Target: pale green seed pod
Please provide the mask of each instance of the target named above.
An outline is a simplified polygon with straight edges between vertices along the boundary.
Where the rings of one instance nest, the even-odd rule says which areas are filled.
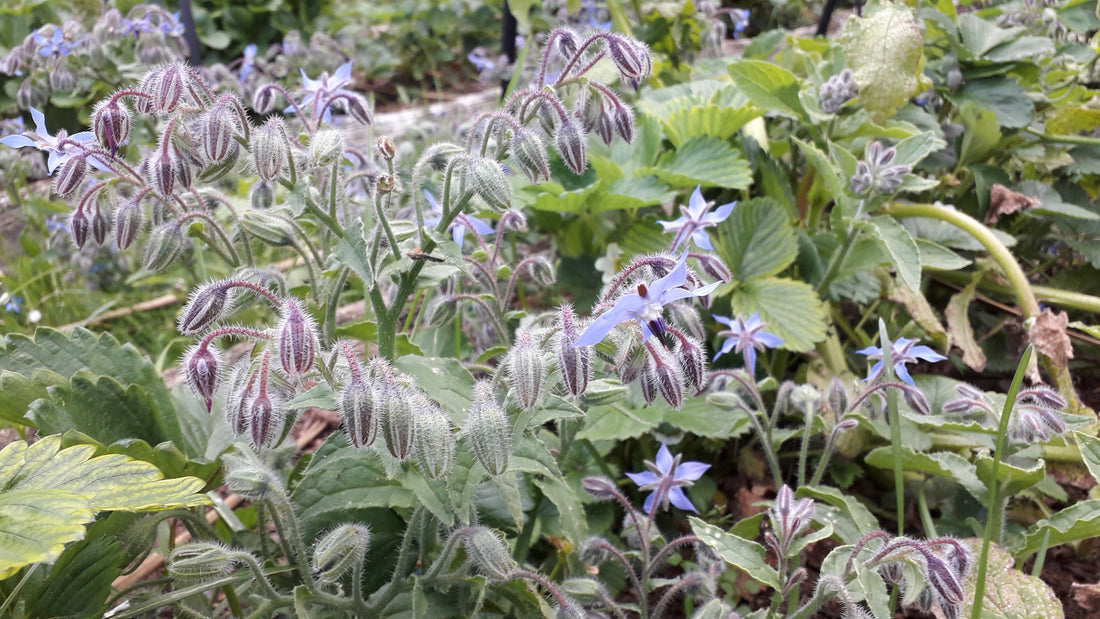
[[[550,167],[547,149],[541,138],[536,132],[526,129],[519,129],[514,133],[511,141],[513,156],[519,164],[520,171],[534,184],[544,182],[550,179]]]
[[[195,542],[176,547],[170,554],[167,563],[167,572],[173,579],[198,580],[208,580],[227,575],[233,571],[236,561],[231,550],[221,544],[206,542]]]
[[[346,523],[338,526],[320,539],[313,545],[311,561],[313,572],[321,582],[330,583],[335,582],[357,563],[364,561],[371,539],[370,527],[355,523]]]
[[[410,403],[411,397],[410,390],[392,382],[381,386],[378,392],[383,426],[385,433],[387,447],[391,455],[401,461],[406,460],[412,453],[416,438],[417,422],[414,411]]]
[[[182,251],[184,239],[180,225],[175,220],[152,228],[146,241],[143,265],[148,271],[160,271],[167,267]]]
[[[294,242],[294,230],[290,223],[283,218],[265,211],[255,210],[247,210],[241,215],[240,225],[251,235],[270,245],[278,247],[289,246]]]
[[[310,155],[316,165],[328,167],[332,165],[343,156],[345,149],[345,141],[341,132],[333,129],[321,129],[315,133],[310,143]]]
[[[510,352],[506,362],[506,369],[509,379],[509,383],[520,406],[525,409],[534,408],[540,399],[546,375],[547,368],[543,355],[530,330],[522,329],[517,335],[517,339]]]
[[[512,199],[511,187],[499,163],[491,158],[477,157],[467,160],[467,169],[470,188],[492,208],[500,211],[504,211],[510,208]]]
[[[478,462],[492,475],[500,475],[506,471],[511,453],[511,436],[507,414],[495,399],[491,382],[481,381],[474,386],[474,400],[469,411],[463,433]]]
[[[496,533],[485,527],[477,527],[472,529],[466,534],[464,544],[468,560],[478,571],[492,580],[501,581],[508,580],[517,566],[504,542]]]
[[[446,414],[433,402],[421,394],[414,405],[420,410],[416,416],[418,425],[416,436],[417,453],[421,472],[430,479],[441,479],[447,477],[454,468],[456,441],[452,425]]]

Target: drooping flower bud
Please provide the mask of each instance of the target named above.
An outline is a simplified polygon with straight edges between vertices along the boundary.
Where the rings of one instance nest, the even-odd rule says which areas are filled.
[[[142,79],[137,90],[148,96],[142,96],[136,97],[134,102],[135,110],[139,115],[146,116],[151,116],[155,112],[153,100],[153,96],[157,81],[159,80],[159,71],[154,70],[147,73]]]
[[[148,271],[160,271],[168,266],[182,250],[184,240],[181,226],[175,221],[171,221],[152,228],[146,241],[143,265]]]
[[[516,563],[502,540],[496,533],[485,527],[477,527],[466,532],[464,544],[468,560],[480,573],[493,580],[504,581],[509,579],[512,571],[516,569]]]
[[[698,341],[691,337],[687,336],[680,339],[674,353],[674,357],[678,360],[688,387],[695,392],[699,392],[706,387],[706,360],[704,351]]]
[[[546,372],[545,362],[541,351],[530,330],[522,329],[517,335],[517,340],[509,353],[506,363],[506,369],[509,379],[509,383],[520,406],[525,409],[532,409],[540,399]]]
[[[632,109],[625,105],[618,105],[612,111],[612,123],[615,130],[625,142],[631,143],[634,137],[635,127],[634,115]]]
[[[565,29],[558,29],[550,34],[556,45],[556,49],[562,60],[569,61],[577,51],[579,44],[578,38],[572,31]]]
[[[327,583],[335,583],[351,568],[364,560],[371,541],[370,526],[356,523],[346,523],[339,525],[316,542],[312,549],[311,565],[312,571],[319,581]]]
[[[287,147],[282,134],[278,126],[281,121],[269,120],[266,124],[255,129],[252,134],[251,151],[258,176],[264,181],[275,181],[285,165],[287,157]]]
[[[183,73],[187,70],[182,64],[174,63],[161,68],[152,93],[152,105],[158,113],[165,114],[175,112],[184,94],[185,88],[184,81],[186,77]]]
[[[67,93],[72,91],[76,88],[78,80],[76,75],[69,67],[67,63],[59,63],[48,69],[48,81],[52,90],[59,93]]]
[[[80,155],[72,157],[62,164],[57,171],[54,183],[54,192],[60,197],[65,197],[71,194],[80,187],[85,178],[87,170],[86,156]]]
[[[261,181],[253,185],[250,194],[250,204],[254,210],[265,210],[269,209],[274,205],[275,195],[274,183]]]
[[[175,162],[177,158],[172,147],[158,149],[148,161],[146,169],[146,179],[158,195],[166,201],[170,201],[175,186],[177,175]]]
[[[617,486],[607,478],[593,476],[591,477],[585,477],[582,481],[582,487],[591,497],[601,500],[608,501],[616,499],[618,493]]]
[[[605,145],[610,145],[614,137],[614,129],[610,111],[601,106],[595,115],[594,114],[591,130],[603,141]]]
[[[119,147],[128,140],[132,124],[131,115],[128,108],[115,98],[111,97],[101,102],[95,109],[92,115],[92,129],[98,143],[107,149],[112,155],[116,154]]]
[[[586,148],[586,140],[583,130],[574,122],[569,119],[560,124],[554,136],[555,148],[568,168],[576,174],[582,174],[587,167]]]
[[[512,197],[511,187],[506,178],[500,164],[496,161],[487,157],[473,157],[468,160],[468,169],[470,188],[492,208],[502,211],[510,209]]]
[[[171,578],[189,580],[207,580],[225,576],[233,571],[236,561],[232,551],[219,543],[209,542],[193,542],[175,547],[168,557],[166,569]]]
[[[276,394],[265,389],[265,377],[261,376],[259,393],[249,402],[246,413],[250,438],[253,446],[257,448],[271,447],[280,436],[285,418],[285,411],[282,406],[281,398]],[[261,372],[266,369],[262,367]]]
[[[359,448],[367,447],[373,444],[377,437],[379,428],[379,422],[374,388],[366,381],[353,379],[340,392],[338,401],[339,413],[344,422],[350,445]]]
[[[574,347],[573,343],[580,337],[575,325],[575,315],[571,305],[563,305],[560,310],[562,329],[557,348],[557,357],[559,370],[562,380],[570,394],[578,396],[584,393],[587,388],[591,373],[590,361],[591,353],[591,347]]]
[[[550,169],[548,153],[540,136],[534,131],[522,128],[514,133],[511,142],[513,156],[519,164],[520,171],[534,184],[542,183],[550,179]]]
[[[366,125],[372,124],[372,115],[366,100],[360,96],[356,95],[354,96],[346,96],[343,100],[346,109],[349,115],[361,124]]]
[[[92,234],[96,243],[101,246],[105,243],[110,230],[110,224],[109,220],[103,213],[97,201],[93,208],[92,216],[90,221]]]
[[[417,454],[421,472],[429,479],[444,479],[451,473],[455,460],[456,441],[450,420],[438,405],[421,395],[417,407],[420,411],[416,416],[418,427],[416,433]]]
[[[204,341],[189,348],[185,353],[183,359],[183,371],[187,382],[192,391],[202,398],[209,413],[212,405],[212,400],[219,384],[222,364],[219,351],[210,347],[208,342]]]
[[[288,298],[283,301],[280,321],[276,331],[278,335],[278,351],[282,368],[289,376],[299,376],[309,371],[313,364],[316,351],[316,329],[312,316],[305,312],[301,305],[296,299]]]
[[[679,364],[663,346],[656,346],[648,343],[644,346],[649,353],[646,366],[646,376],[648,380],[660,393],[670,406],[678,410],[683,403],[684,393],[684,375]]]
[[[403,461],[409,457],[415,444],[417,425],[417,420],[411,404],[409,389],[392,380],[384,382],[378,389],[378,400],[382,414],[381,420],[385,433],[387,449],[394,458]]]
[[[647,369],[647,371],[643,372],[639,378],[639,384],[644,401],[647,406],[652,404],[656,399],[658,395],[658,389],[653,379],[652,373]]]
[[[841,380],[837,378],[833,378],[826,389],[825,400],[830,410],[839,417],[843,415],[847,412],[850,400],[849,394],[847,388]]]
[[[114,213],[115,234],[116,244],[121,251],[130,247],[136,240],[143,225],[144,215],[139,196],[121,203]]]
[[[634,89],[638,88],[639,83],[649,77],[652,71],[652,63],[648,50],[645,45],[640,42],[613,35],[607,38],[608,53],[621,75],[623,82],[631,84]]]
[[[275,84],[267,84],[256,91],[253,97],[253,103],[252,108],[258,114],[265,115],[274,110],[276,97],[280,94]]]
[[[251,390],[253,374],[250,361],[243,359],[231,368],[229,376],[227,394],[225,401],[225,419],[234,436],[239,437],[247,433],[248,429],[248,419],[247,415],[248,405],[252,398]]]
[[[254,237],[270,245],[278,247],[290,246],[294,243],[295,231],[290,222],[282,216],[263,210],[248,210],[243,213],[240,219],[240,224],[242,228]]]
[[[511,436],[507,414],[494,397],[492,385],[489,381],[480,381],[474,386],[473,401],[468,414],[463,434],[478,462],[492,475],[500,475],[506,471],[511,453]]]
[[[343,156],[345,149],[345,143],[343,135],[340,131],[333,129],[321,129],[314,134],[310,143],[310,155],[317,166],[330,166]]]
[[[199,121],[201,152],[207,163],[216,163],[224,161],[229,155],[233,146],[237,144],[234,136],[235,129],[231,114],[226,113],[225,109],[219,106],[212,109],[203,115]]]
[[[204,285],[194,290],[182,309],[177,322],[178,330],[182,335],[189,336],[194,335],[206,330],[217,320],[223,316],[231,296],[232,288],[223,281],[216,281]]]

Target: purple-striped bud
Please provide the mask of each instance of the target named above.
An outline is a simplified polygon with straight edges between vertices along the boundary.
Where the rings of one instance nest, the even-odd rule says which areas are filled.
[[[467,418],[463,434],[477,461],[492,475],[500,475],[506,471],[511,453],[511,436],[507,414],[497,402],[493,392],[492,383],[488,381],[480,381],[474,386],[473,399]]]
[[[130,134],[132,123],[131,115],[128,108],[122,104],[119,100],[112,97],[103,101],[96,108],[92,115],[92,129],[98,143],[105,147],[113,155],[117,154],[118,147],[128,140]]]
[[[612,123],[615,130],[625,142],[631,143],[633,139],[635,131],[635,126],[634,115],[632,109],[624,105],[617,105],[612,112]]]
[[[591,496],[599,500],[608,501],[616,499],[619,494],[618,490],[615,484],[605,477],[591,476],[582,479],[582,489]]]
[[[48,80],[50,87],[54,92],[63,93],[68,93],[73,91],[76,87],[78,82],[76,74],[70,69],[67,63],[60,63],[48,68]]]
[[[643,374],[646,362],[646,353],[644,347],[636,346],[626,346],[620,353],[619,358],[616,359],[615,372],[622,384],[629,384]]]
[[[252,445],[257,448],[270,447],[279,439],[285,418],[285,412],[279,397],[262,389],[249,403],[246,414],[248,421],[248,429]]]
[[[146,179],[156,193],[166,201],[171,201],[171,197],[174,190],[177,176],[173,162],[174,157],[173,148],[169,147],[164,149],[158,149],[148,161],[145,169]]]
[[[220,354],[216,349],[212,349],[205,341],[189,348],[185,353],[183,359],[183,369],[186,380],[189,386],[195,394],[202,398],[209,413],[212,405],[212,400],[220,381],[220,373],[222,365]]]
[[[341,390],[338,402],[339,412],[344,422],[350,445],[359,448],[367,447],[373,444],[377,437],[380,424],[376,412],[376,406],[375,393],[373,388],[367,381],[354,379]]]
[[[371,112],[365,99],[357,95],[352,96],[348,96],[343,99],[348,114],[358,122],[364,125],[370,125],[373,121]]]
[[[506,361],[506,370],[512,390],[521,408],[530,409],[535,407],[540,398],[546,373],[546,367],[542,352],[536,342],[530,330],[524,329],[517,334],[517,339],[510,352]]]
[[[387,449],[394,458],[404,461],[411,455],[415,443],[417,424],[414,411],[411,405],[411,396],[409,388],[401,386],[394,381],[388,381],[379,387],[378,398],[382,415],[382,422],[385,433]]]
[[[176,221],[171,221],[152,228],[146,241],[143,265],[148,271],[160,271],[167,267],[176,257],[182,251],[184,239],[180,225]]]
[[[564,29],[560,29],[551,34],[554,38],[557,50],[563,60],[569,60],[577,51],[579,43],[575,34],[571,31]]]
[[[283,301],[280,322],[276,330],[278,334],[278,352],[282,368],[289,376],[299,376],[309,371],[313,364],[316,350],[316,328],[312,317],[304,311],[297,299],[289,298]]]
[[[679,364],[664,347],[647,344],[646,348],[649,353],[646,368],[646,375],[648,379],[670,406],[678,410],[682,405],[684,397],[684,375]]]
[[[639,378],[639,384],[644,401],[647,406],[652,404],[658,398],[658,389],[649,371],[644,371]]]
[[[275,84],[268,84],[257,90],[253,97],[253,110],[258,114],[265,115],[274,110],[276,98],[281,94]]]
[[[136,113],[143,116],[150,116],[154,114],[155,110],[152,97],[159,77],[159,72],[154,70],[146,74],[142,79],[137,90],[149,96],[136,96],[134,104]]]
[[[907,405],[915,412],[922,415],[931,415],[931,408],[927,400],[922,391],[916,388],[907,385],[901,389],[903,394],[903,398]]]
[[[80,155],[72,157],[62,164],[57,171],[54,183],[54,192],[60,197],[65,197],[71,194],[80,187],[86,176],[87,166],[86,156]]]
[[[520,171],[534,184],[545,182],[550,179],[550,168],[547,150],[540,136],[532,130],[521,128],[514,133],[511,142],[513,156],[518,163]]]
[[[130,247],[136,240],[142,227],[144,219],[144,212],[141,206],[139,198],[124,201],[115,211],[114,216],[115,239],[118,249],[124,250]]]
[[[233,141],[229,146],[226,156],[220,161],[212,163],[208,162],[201,167],[197,175],[197,179],[201,182],[207,184],[211,183],[225,176],[234,170],[239,159],[241,150],[239,143]]]
[[[512,198],[511,187],[499,163],[493,159],[486,157],[471,157],[467,163],[467,170],[470,187],[489,206],[500,211],[504,211],[510,208]]]
[[[97,244],[101,246],[105,243],[110,230],[110,224],[109,220],[103,213],[97,202],[94,206],[92,216],[90,222],[92,234],[93,238]]]
[[[34,76],[30,76],[23,80],[16,94],[16,102],[19,108],[24,109],[28,109],[32,107],[41,108],[49,102],[50,92],[48,81]]]
[[[706,363],[705,354],[699,342],[693,338],[685,336],[683,339],[679,339],[674,355],[678,361],[688,386],[695,392],[699,392],[706,387]]]
[[[689,336],[699,341],[704,341],[706,338],[706,331],[699,313],[692,304],[681,303],[674,303],[666,307],[670,324],[675,326],[679,330]]]
[[[251,399],[251,364],[246,358],[234,365],[229,375],[227,395],[225,402],[225,417],[227,424],[236,438],[248,433],[248,404]]]
[[[946,563],[933,555],[925,555],[925,576],[931,589],[942,605],[956,605],[962,603],[964,599],[964,592],[960,575],[955,573],[954,569]]]
[[[221,162],[229,156],[232,146],[236,145],[234,123],[230,114],[220,107],[216,107],[203,115],[199,122],[201,151],[207,163]]]
[[[182,309],[177,321],[178,330],[182,335],[189,336],[195,335],[209,328],[212,324],[223,316],[231,298],[232,288],[227,282],[221,281],[206,284],[194,290]]]
[[[160,70],[153,89],[151,93],[153,106],[158,113],[165,114],[175,112],[185,92],[185,68],[180,64],[170,64]]]
[[[591,129],[603,141],[605,145],[610,145],[614,137],[614,132],[613,123],[610,112],[605,108],[601,106],[594,117]]]
[[[825,400],[829,408],[835,415],[839,416],[843,415],[847,412],[850,401],[848,390],[843,381],[837,378],[833,378],[826,389]]]
[[[555,148],[568,168],[576,174],[582,174],[587,167],[586,148],[586,137],[581,127],[571,120],[566,120],[560,124],[554,136]]]
[[[78,248],[83,248],[87,240],[90,227],[90,223],[89,218],[82,207],[78,207],[70,216],[69,225],[69,230],[74,242]]]
[[[609,55],[619,71],[624,83],[630,83],[636,90],[639,83],[650,76],[652,69],[652,63],[649,52],[645,45],[637,41],[627,39],[612,35],[607,40],[607,44]]]
[[[263,181],[273,181],[277,179],[285,164],[288,155],[287,146],[278,125],[280,121],[269,120],[266,124],[254,130],[252,134],[251,151],[258,175]]]
[[[579,338],[579,333],[575,325],[575,315],[571,305],[563,305],[560,310],[562,326],[561,334],[558,341],[557,356],[559,370],[562,380],[570,394],[578,396],[585,392],[591,375],[591,347],[574,347],[573,343]]]
[[[419,466],[422,473],[429,479],[444,479],[452,472],[455,459],[456,440],[450,420],[436,404],[421,394],[417,397],[418,403],[414,405],[420,410],[416,417],[418,425],[416,433],[416,443]]]
[[[778,490],[774,506],[766,512],[778,539],[778,551],[781,556],[785,556],[793,543],[797,538],[811,523],[815,510],[813,499],[795,500],[794,493],[789,486],[784,485]]]

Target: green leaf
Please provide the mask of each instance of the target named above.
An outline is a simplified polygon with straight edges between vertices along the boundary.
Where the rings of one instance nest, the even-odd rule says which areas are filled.
[[[1010,549],[1014,556],[1023,557],[1038,551],[1042,546],[1044,537],[1049,533],[1050,537],[1048,547],[1092,538],[1100,537],[1100,499],[1088,499],[1069,506],[1046,519],[1041,520],[1032,525],[1021,537],[1016,538],[1016,542]]]
[[[405,468],[397,478],[403,487],[412,491],[416,498],[418,504],[424,506],[444,525],[451,525],[454,520],[454,515],[450,507],[446,482],[441,480],[429,480],[425,478],[414,468]]]
[[[723,139],[706,136],[693,138],[672,152],[661,155],[656,168],[645,170],[675,188],[693,188],[698,185],[738,189],[746,189],[752,184],[752,175],[747,163],[739,151],[735,150]]]
[[[11,371],[0,371],[0,393],[5,394],[0,400],[0,420],[14,424],[35,427],[34,421],[25,416],[34,401],[48,396],[47,387],[66,384],[64,377],[50,371],[39,371],[37,376],[33,379]]]
[[[0,451],[0,581],[28,564],[56,559],[66,543],[83,538],[85,525],[100,511],[147,511],[208,504],[209,500],[198,492],[204,485],[204,481],[194,478],[163,479],[161,474],[152,464],[113,454],[94,457],[95,447],[79,446],[62,449],[60,436],[48,436],[31,445],[17,440]]]
[[[742,60],[730,64],[728,69],[738,88],[747,95],[754,104],[767,111],[778,112],[803,118],[807,117],[806,111],[803,107],[799,98],[801,86],[799,79],[790,71],[769,62],[756,60]]]
[[[357,218],[344,230],[344,235],[337,243],[333,254],[336,260],[335,264],[349,267],[361,280],[365,289],[369,289],[374,284],[373,271],[368,260],[366,242],[363,235],[363,222],[361,218]]]
[[[998,46],[1017,38],[1026,31],[1024,27],[1002,28],[973,14],[965,13],[958,17],[959,33],[965,48],[976,58],[982,57],[989,51]]]
[[[846,188],[835,165],[829,161],[828,156],[814,145],[802,141],[797,138],[792,138],[802,151],[807,160],[814,168],[824,184],[827,193],[833,196],[844,195]]]
[[[780,586],[778,573],[765,562],[765,548],[758,543],[735,536],[692,516],[688,519],[696,536],[721,556],[727,562],[764,585],[777,590]]]
[[[902,140],[895,145],[896,155],[892,165],[908,165],[914,168],[930,154],[946,146],[946,142],[938,135],[931,131],[923,131]]]
[[[1027,126],[1030,122],[1034,112],[1034,107],[1026,90],[1013,79],[1001,76],[968,80],[959,91],[945,96],[962,110],[965,104],[970,103],[984,110],[992,111],[999,125],[1008,128],[1018,129]]]
[[[902,463],[904,470],[931,474],[954,480],[964,487],[977,499],[985,500],[989,494],[985,485],[979,478],[974,465],[958,454],[951,452],[942,452],[930,453],[916,452],[908,446],[903,446],[901,450],[902,454]],[[876,468],[889,469],[893,468],[893,453],[891,447],[880,447],[869,452],[865,458],[865,463]]]
[[[854,79],[859,88],[859,103],[876,118],[883,119],[890,116],[922,88],[923,41],[919,25],[910,8],[892,3],[871,3],[862,17],[852,17],[846,21],[840,38],[845,57],[851,65]]]
[[[1100,127],[1100,110],[1082,105],[1071,105],[1055,108],[1047,118],[1045,124],[1046,131],[1052,134],[1063,135],[1075,135],[1094,130]]]
[[[584,426],[577,434],[576,438],[592,440],[621,440],[638,437],[650,431],[660,423],[660,416],[655,410],[645,408],[634,410],[628,409],[620,403],[612,405],[595,406],[588,409],[584,422]]]
[[[785,211],[773,200],[766,198],[757,198],[737,204],[731,216],[717,226],[718,240],[716,248],[731,270],[735,281],[745,282],[777,274],[789,266],[797,258],[798,246],[793,227]]]
[[[962,269],[970,265],[973,261],[963,257],[951,250],[939,244],[923,239],[917,238],[915,239],[920,255],[922,268],[944,271],[954,271]]]
[[[902,283],[911,290],[915,292],[920,291],[921,275],[921,265],[919,249],[909,232],[890,216],[877,216],[870,219],[870,223],[878,240],[889,257]]]
[[[726,439],[739,437],[748,431],[751,425],[746,412],[742,409],[731,411],[717,408],[708,404],[704,397],[686,398],[680,410],[673,409],[660,399],[652,406],[660,413],[664,421],[680,429],[702,437]]]
[[[587,522],[582,504],[576,493],[570,487],[559,480],[553,478],[535,477],[531,480],[557,509],[562,530],[575,547],[585,540],[588,534]]]
[[[1001,136],[996,116],[992,112],[973,103],[967,102],[960,107],[959,119],[964,128],[963,134],[958,147],[958,158],[960,166],[983,161],[990,155],[999,143]]]
[[[473,376],[461,364],[458,360],[451,358],[422,357],[413,355],[406,355],[398,359],[394,364],[398,369],[416,378],[418,387],[427,393],[429,397],[441,405],[450,415],[452,422],[461,427],[464,423],[466,411],[470,406],[474,382]]]
[[[863,535],[879,528],[878,521],[868,508],[853,496],[846,494],[838,489],[827,486],[802,486],[795,492],[798,499],[809,498],[823,502],[839,509],[841,514],[851,521],[859,535]],[[859,538],[841,540],[845,543],[855,543]],[[838,526],[837,530],[838,534],[841,530]]]
[[[1004,496],[1011,496],[1042,481],[1045,476],[1045,464],[1040,458],[1036,463],[1028,468],[1021,467],[1002,461],[997,470],[997,482],[1001,485]],[[975,459],[976,472],[979,478],[987,487],[991,487],[993,482],[993,458],[987,453],[979,453]]]
[[[1100,483],[1100,439],[1094,436],[1086,434],[1080,431],[1075,431],[1074,435],[1081,453],[1082,459],[1092,476]]]
[[[1039,578],[1024,573],[1014,568],[1014,561],[1005,550],[995,545],[991,545],[985,584],[982,619],[1049,619],[1065,617],[1061,603],[1050,588]],[[971,571],[964,585],[965,589],[963,608],[967,614],[973,606],[976,575],[976,569]],[[980,549],[978,539],[969,545],[976,556]]]
[[[1013,62],[1025,60],[1033,61],[1039,58],[1054,55],[1056,50],[1052,39],[1044,36],[1024,36],[1015,40],[997,47],[986,54],[985,59],[997,62]]]
[[[723,140],[727,139],[752,120],[763,115],[765,111],[753,105],[732,106],[704,105],[678,110],[662,120],[663,129],[670,142],[678,148],[698,137],[711,137]]]
[[[755,312],[759,312],[761,320],[768,324],[767,330],[784,340],[782,348],[798,352],[804,352],[812,349],[815,343],[824,340],[826,332],[825,316],[821,301],[810,285],[800,281],[776,278],[766,278],[752,281],[734,290],[730,299],[731,307],[734,313],[749,317]]]

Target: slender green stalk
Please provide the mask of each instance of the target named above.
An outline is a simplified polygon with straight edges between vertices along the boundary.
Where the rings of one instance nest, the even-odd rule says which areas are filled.
[[[934,521],[931,516],[925,493],[923,484],[918,490],[918,508],[922,524],[926,538],[939,538]]]
[[[1045,560],[1045,556],[1049,547],[1051,529],[1047,528],[1044,533],[1041,545],[1036,555],[1032,570],[1031,575],[1037,578],[1041,575]]]
[[[904,535],[904,479],[902,461],[902,441],[896,389],[888,389],[886,393],[887,403],[887,413],[890,426],[896,501],[896,515],[898,527],[898,535]],[[885,321],[879,318],[879,334],[883,357],[884,378],[888,383],[895,380],[892,357],[892,343],[887,333]]]
[[[805,422],[799,455],[798,466],[798,483],[799,487],[805,485],[806,475],[806,469],[810,436],[814,434],[815,416],[815,406],[809,403],[805,407]]]
[[[834,280],[855,241],[858,236],[858,231],[853,223],[862,216],[865,205],[865,201],[861,199],[857,210],[847,228],[844,239],[841,246],[834,253],[831,257],[825,273],[816,288],[816,293],[823,297]]]
[[[1000,538],[1004,514],[1003,505],[1004,499],[1000,496],[1000,486],[998,479],[1000,464],[1003,458],[1010,417],[1032,354],[1032,346],[1028,345],[1022,355],[1006,397],[998,428],[989,486],[989,498],[987,519],[978,566],[974,592],[974,605],[970,617],[982,617],[989,548],[993,537]]]
[[[351,269],[346,266],[340,268],[330,291],[325,308],[325,314],[323,326],[324,341],[326,345],[332,343],[335,337],[336,321],[336,312],[341,294]]]

